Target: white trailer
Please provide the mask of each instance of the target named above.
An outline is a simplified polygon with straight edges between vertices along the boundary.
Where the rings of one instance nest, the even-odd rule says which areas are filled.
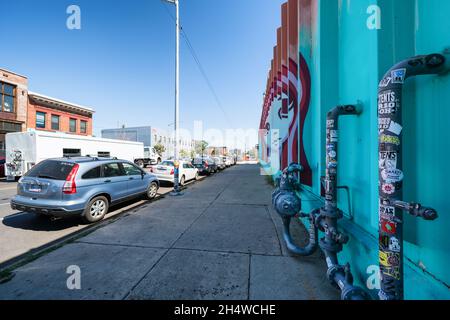
[[[134,162],[135,159],[142,159],[144,156],[144,148],[143,143],[92,137],[50,132],[30,130],[26,132],[10,133],[6,134],[5,145],[6,143],[6,162],[5,167],[8,180],[14,179],[23,175],[33,166],[43,160],[51,158],[84,156],[101,157],[113,157]]]

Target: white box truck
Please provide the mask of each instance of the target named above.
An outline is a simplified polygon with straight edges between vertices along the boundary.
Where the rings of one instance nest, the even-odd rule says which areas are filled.
[[[43,160],[51,158],[84,156],[99,157],[113,157],[134,162],[135,159],[142,159],[144,156],[144,148],[143,143],[99,138],[93,137],[41,131],[30,130],[26,132],[10,133],[6,134],[5,142],[6,146],[6,162],[5,166],[7,179],[12,180],[23,175],[33,166]]]

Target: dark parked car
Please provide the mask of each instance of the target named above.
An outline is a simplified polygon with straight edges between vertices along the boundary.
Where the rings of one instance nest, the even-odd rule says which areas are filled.
[[[217,165],[214,161],[214,160],[210,158],[205,157],[203,158],[195,158],[193,161],[193,166],[198,169],[199,174],[204,175],[209,175],[214,173],[218,171],[218,169]]]
[[[73,158],[62,158],[45,160],[39,163],[29,170],[18,182],[17,194],[11,201],[12,209],[44,215],[60,217],[65,217],[71,215],[80,215],[86,222],[90,223],[102,220],[108,211],[109,207],[117,203],[144,195],[149,199],[153,199],[157,194],[159,182],[155,176],[144,171],[129,161],[106,158],[75,157]]]
[[[213,157],[213,159],[218,167],[219,170],[223,170],[226,169],[226,165],[224,161],[223,161],[221,157]]]
[[[0,157],[0,178],[1,178],[5,177],[5,157]]]

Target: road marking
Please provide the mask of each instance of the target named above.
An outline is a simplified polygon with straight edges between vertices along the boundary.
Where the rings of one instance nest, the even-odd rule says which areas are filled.
[[[11,204],[9,203],[1,203],[0,206],[7,205]]]

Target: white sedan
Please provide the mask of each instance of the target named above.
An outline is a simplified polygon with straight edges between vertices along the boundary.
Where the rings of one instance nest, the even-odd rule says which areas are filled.
[[[173,160],[166,160],[157,165],[151,166],[151,172],[161,181],[174,182],[174,171],[175,169]],[[186,181],[193,180],[197,180],[199,176],[198,169],[196,168],[190,163],[186,161],[180,160],[179,163],[179,184],[184,185]]]

